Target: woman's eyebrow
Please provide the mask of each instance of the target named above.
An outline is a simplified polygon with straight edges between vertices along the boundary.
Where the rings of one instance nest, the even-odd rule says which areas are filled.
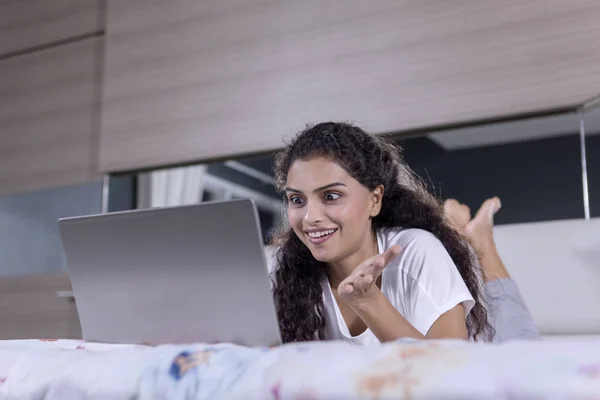
[[[343,186],[345,187],[346,185],[340,182],[335,182],[320,187],[315,189],[313,192],[317,192],[330,188],[338,186]],[[284,191],[289,192],[302,193],[302,191],[288,187],[286,187]]]

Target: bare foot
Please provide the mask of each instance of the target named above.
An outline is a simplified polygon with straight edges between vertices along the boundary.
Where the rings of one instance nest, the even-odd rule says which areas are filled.
[[[499,197],[494,197],[484,201],[474,218],[470,220],[470,211],[468,207],[453,199],[446,200],[444,204],[444,210],[451,225],[469,241],[481,258],[481,267],[486,281],[501,278],[509,278],[509,274],[501,260],[496,248],[493,236],[494,215],[501,209],[501,203]]]
[[[499,197],[494,197],[484,201],[473,219],[468,222],[465,227],[463,233],[473,244],[478,251],[484,251],[483,246],[488,246],[493,244],[493,237],[494,215],[501,209],[501,203]]]
[[[470,208],[466,205],[461,203],[454,199],[447,199],[444,203],[444,211],[450,225],[456,230],[462,234],[464,234],[464,230],[467,225],[471,219],[471,215]]]

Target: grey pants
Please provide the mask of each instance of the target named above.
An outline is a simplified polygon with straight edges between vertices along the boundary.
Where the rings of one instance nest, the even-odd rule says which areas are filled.
[[[511,279],[498,279],[485,284],[487,299],[488,316],[491,323],[495,330],[495,336],[492,342],[499,343],[511,340],[533,340],[540,339],[540,334],[539,330],[536,326],[530,313],[526,306],[516,283]]]

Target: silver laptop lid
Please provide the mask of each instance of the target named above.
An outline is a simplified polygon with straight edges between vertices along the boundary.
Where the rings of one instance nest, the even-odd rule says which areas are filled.
[[[205,203],[191,206],[131,211],[59,220],[60,229],[82,329],[84,340],[117,343],[142,343],[231,342],[249,345],[268,345],[280,342],[280,334],[265,259],[257,211],[252,200]]]

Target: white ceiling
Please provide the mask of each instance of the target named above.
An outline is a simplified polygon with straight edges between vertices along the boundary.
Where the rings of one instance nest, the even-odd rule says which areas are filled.
[[[429,134],[428,137],[445,149],[450,150],[477,147],[538,139],[569,134],[575,134],[579,132],[579,114],[565,114],[561,115],[490,124],[474,127],[450,130],[437,133]],[[600,134],[600,109],[595,109],[585,115],[585,127],[586,135]]]

